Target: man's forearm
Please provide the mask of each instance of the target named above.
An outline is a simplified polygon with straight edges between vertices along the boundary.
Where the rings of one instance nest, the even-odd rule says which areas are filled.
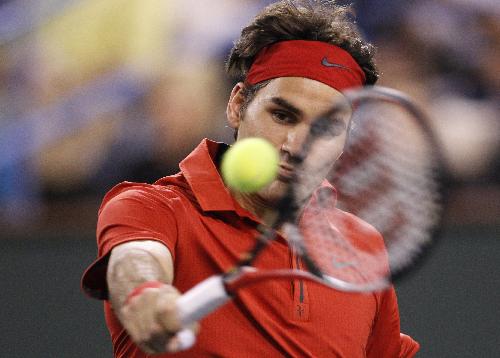
[[[115,313],[132,340],[145,352],[150,353],[175,352],[181,347],[179,339],[175,334],[182,328],[177,317],[176,301],[180,295],[179,291],[171,285],[173,278],[173,263],[172,256],[166,246],[159,242],[150,240],[139,240],[126,243],[113,248],[108,264],[107,279],[110,300]],[[160,281],[149,285],[141,285],[149,281]],[[193,334],[197,330],[193,328]]]
[[[172,278],[171,257],[164,257],[166,252],[152,252],[151,248],[145,242],[143,243],[119,246],[113,250],[108,264],[107,281],[110,299],[112,305],[116,313],[119,314],[120,310],[129,294],[134,288],[147,281],[160,281],[168,284],[172,282]]]

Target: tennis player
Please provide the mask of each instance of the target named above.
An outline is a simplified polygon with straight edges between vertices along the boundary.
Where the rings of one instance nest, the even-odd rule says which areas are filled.
[[[279,176],[270,186],[255,194],[232,192],[225,187],[218,170],[221,156],[228,146],[205,139],[180,165],[180,172],[176,175],[162,178],[152,185],[126,182],[114,187],[105,197],[100,209],[97,230],[98,258],[86,271],[82,280],[83,288],[90,296],[105,300],[105,319],[111,335],[115,357],[146,357],[150,354],[179,357],[412,357],[419,349],[418,343],[401,333],[397,302],[394,288],[369,294],[344,293],[309,282],[268,281],[240,291],[233,301],[208,316],[193,328],[198,334],[196,343],[192,349],[180,352],[177,333],[181,328],[176,315],[175,302],[179,295],[207,277],[225,271],[235,263],[241,254],[253,246],[258,225],[276,210],[276,205],[293,173],[290,157],[299,150],[312,121],[326,110],[346,89],[375,83],[378,77],[373,58],[373,47],[363,40],[344,7],[322,1],[280,1],[265,8],[242,32],[231,52],[227,65],[228,73],[239,80],[232,90],[227,107],[228,124],[235,130],[236,140],[257,136],[269,140],[280,152]],[[335,204],[335,190],[323,180],[331,166],[318,166],[313,159],[305,163],[312,179],[303,194],[303,213],[311,209],[318,189],[327,194],[332,208]],[[256,260],[255,266],[263,269],[303,267],[284,240],[280,238]],[[333,161],[341,155],[349,127],[349,118],[336,118],[328,145]],[[367,225],[356,219],[354,225],[366,234]]]

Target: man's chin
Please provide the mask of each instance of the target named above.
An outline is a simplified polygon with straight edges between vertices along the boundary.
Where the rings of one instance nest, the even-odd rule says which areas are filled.
[[[274,180],[271,184],[267,186],[263,189],[258,192],[259,197],[263,200],[268,203],[269,206],[277,206],[282,197],[285,195],[288,185],[289,184],[283,181],[279,179]]]
[[[266,187],[257,193],[261,200],[265,202],[268,206],[273,207],[277,207],[280,203],[280,201],[286,194],[290,184],[290,180],[281,180],[278,178]],[[309,199],[313,192],[316,187],[320,185],[320,183],[315,186],[306,186],[300,185],[295,187],[294,194],[295,195],[294,200],[298,203],[306,203]]]

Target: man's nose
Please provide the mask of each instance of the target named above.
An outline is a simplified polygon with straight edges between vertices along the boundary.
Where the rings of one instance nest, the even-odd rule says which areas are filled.
[[[309,131],[309,125],[304,124],[300,124],[288,130],[286,142],[283,149],[288,152],[292,155],[297,155],[301,153],[305,141]]]

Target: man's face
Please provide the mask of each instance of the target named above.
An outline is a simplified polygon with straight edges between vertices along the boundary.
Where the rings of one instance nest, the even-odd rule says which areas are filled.
[[[240,92],[243,84],[237,84],[233,90],[228,106],[228,118],[230,126],[238,130],[237,140],[249,137],[261,137],[273,144],[280,154],[280,165],[277,179],[256,195],[261,199],[270,204],[275,203],[284,193],[293,171],[301,178],[308,178],[301,190],[302,199],[306,199],[322,181],[331,169],[334,163],[341,154],[346,140],[349,119],[349,115],[331,117],[333,134],[320,138],[311,149],[303,165],[303,171],[296,171],[290,157],[300,153],[305,139],[314,120],[329,110],[335,102],[341,100],[343,96],[340,92],[323,83],[310,79],[298,77],[285,77],[272,80],[268,85],[259,90],[244,112],[240,113],[242,98]]]

